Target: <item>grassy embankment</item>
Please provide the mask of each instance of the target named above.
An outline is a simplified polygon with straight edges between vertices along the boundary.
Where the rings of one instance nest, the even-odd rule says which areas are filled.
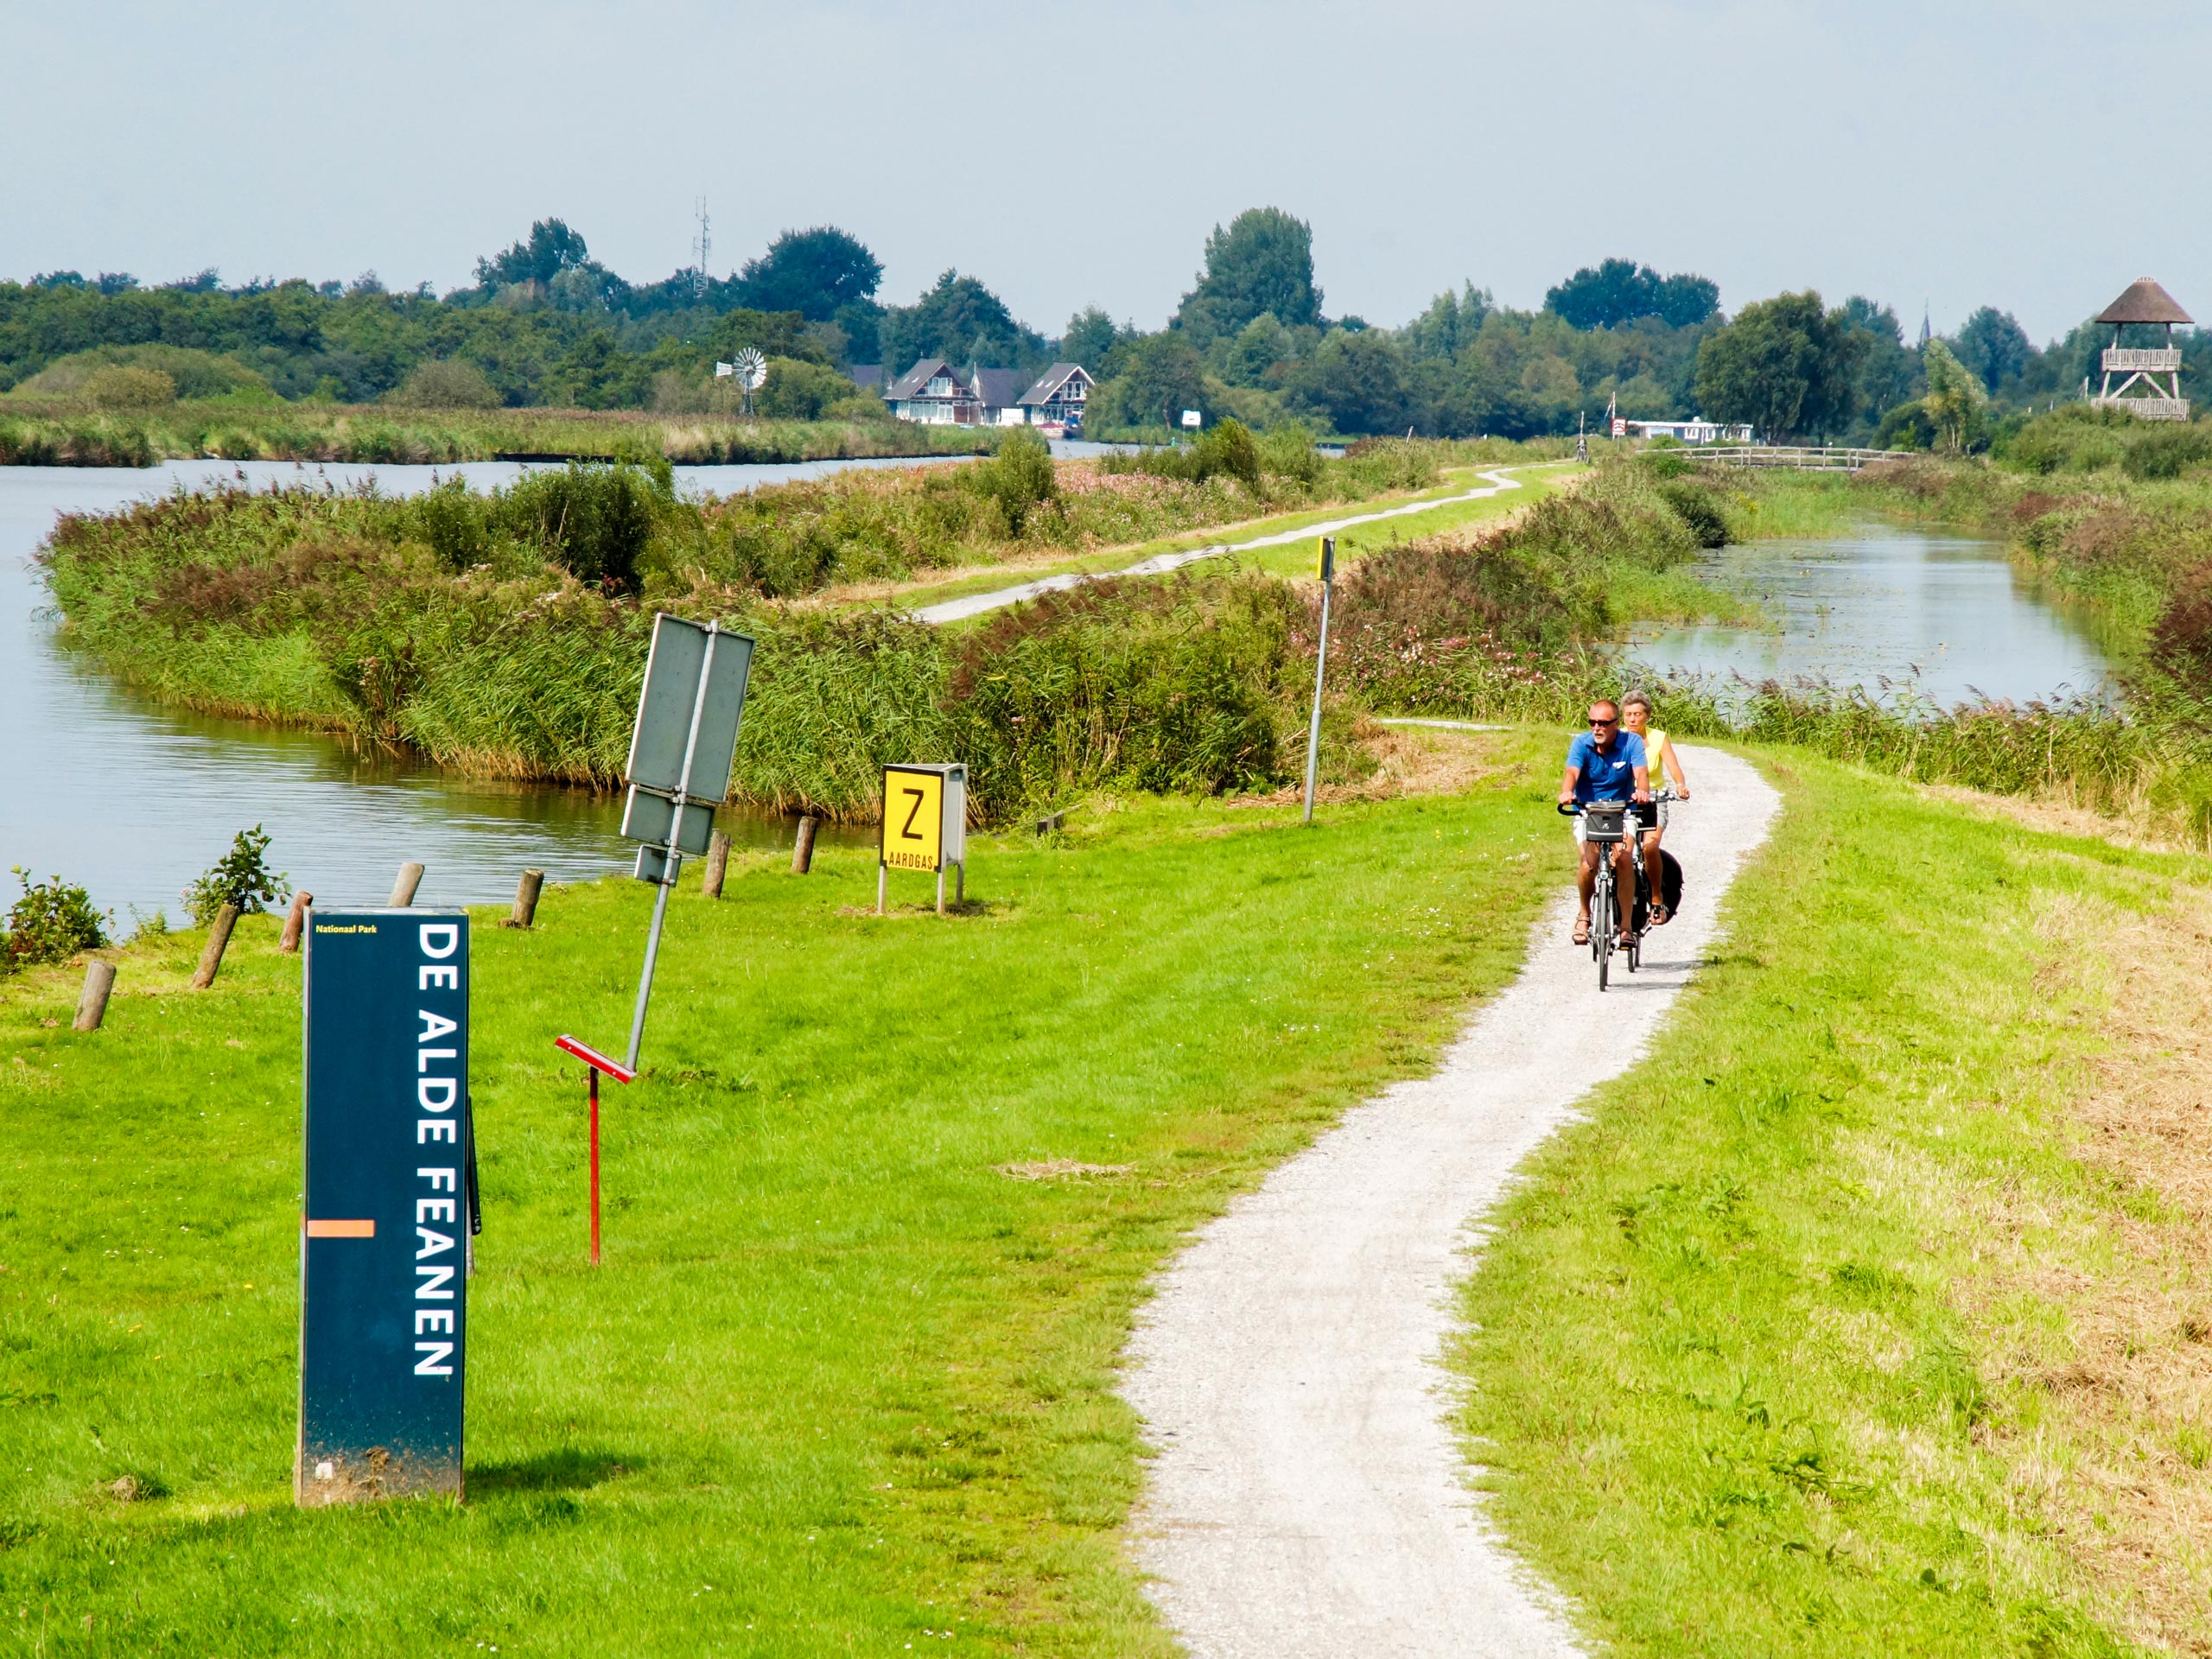
[[[1306,508],[1435,487],[1428,447],[1389,444],[1335,463],[1294,457],[1302,474],[1187,480],[1046,462],[1017,449],[975,467],[849,476],[696,506],[623,470],[541,476],[486,500],[454,488],[409,501],[300,492],[179,497],[113,517],[66,521],[44,556],[69,638],[155,696],[213,709],[350,731],[480,771],[603,783],[618,775],[653,609],[742,620],[763,641],[734,781],[740,798],[865,818],[880,762],[921,753],[959,753],[990,817],[1098,786],[1160,790],[1266,789],[1290,775],[1310,664],[1313,599],[1287,582],[1234,570],[1207,570],[1168,582],[1103,584],[950,634],[881,613],[838,613],[777,601],[855,573],[1006,558],[1072,544],[1139,543],[1174,524],[1248,520],[1258,504]],[[1620,626],[1627,601],[1709,605],[1687,569],[1688,536],[1626,472],[1570,499],[1552,496],[1486,551],[1437,542],[1471,582],[1427,582],[1421,620],[1457,648],[1508,637],[1530,648]],[[1362,702],[1355,679],[1329,722],[1332,773],[1355,777],[1364,762],[1343,737]],[[1348,587],[1340,639],[1376,650]],[[1410,546],[1361,568],[1422,563],[1430,554]]]
[[[1331,807],[1319,831],[1299,832],[1294,809],[1135,802],[1076,819],[1065,837],[974,842],[970,915],[924,915],[925,878],[893,883],[899,914],[876,920],[871,856],[826,847],[809,879],[742,860],[722,904],[681,893],[672,911],[643,1081],[607,1102],[607,1264],[584,1265],[582,1084],[550,1044],[561,1030],[607,1036],[626,1019],[648,893],[623,880],[550,893],[530,935],[478,925],[474,1052],[487,1211],[474,1299],[468,1501],[302,1514],[289,1501],[296,1344],[299,963],[275,954],[272,919],[247,921],[213,992],[185,993],[195,938],[131,946],[104,1032],[69,1032],[70,970],[26,976],[0,992],[0,1169],[7,1172],[0,1265],[0,1647],[26,1654],[405,1651],[822,1653],[1168,1654],[1116,1538],[1140,1476],[1136,1424],[1109,1388],[1144,1281],[1189,1229],[1357,1099],[1424,1065],[1477,997],[1515,970],[1532,906],[1562,877],[1565,845],[1546,809],[1552,741],[1478,739],[1452,794]]]
[[[1347,569],[1364,557],[1410,540],[1447,535],[1499,522],[1567,485],[1585,469],[1570,461],[1529,464],[1516,473],[1519,488],[1471,500],[1459,499],[1470,492],[1490,487],[1482,467],[1446,467],[1443,482],[1433,487],[1324,505],[1096,550],[1078,559],[1052,558],[1012,567],[1001,563],[918,584],[874,583],[825,590],[823,601],[840,603],[895,598],[901,606],[919,606],[1061,574],[1109,575],[1146,560],[1217,543],[1236,544],[1258,537],[1312,528],[1352,514],[1428,501],[1433,508],[1347,530],[1337,537],[1339,569]],[[1283,579],[1311,578],[1315,568],[1313,543],[1302,542],[1237,553],[1239,568]]]
[[[2208,999],[2198,963],[2212,907],[2212,869],[2195,857],[2121,851],[1801,755],[1773,760],[1787,813],[1729,899],[1730,940],[1672,1016],[1651,1059],[1595,1096],[1589,1118],[1541,1151],[1500,1212],[1461,1306],[1470,1327],[1454,1362],[1471,1386],[1462,1421],[1514,1546],[1573,1599],[1586,1631],[1624,1655],[2098,1654],[2205,1650],[2204,1599],[2212,1582],[2211,1140],[2202,1119]]]
[[[983,453],[997,441],[996,433],[890,421],[807,422],[549,409],[424,411],[385,407],[290,404],[266,407],[224,402],[185,402],[143,412],[95,414],[67,404],[23,408],[13,398],[0,404],[0,465],[149,467],[167,460],[207,459],[393,464],[455,463],[517,456],[595,459],[658,457],[686,465]]]

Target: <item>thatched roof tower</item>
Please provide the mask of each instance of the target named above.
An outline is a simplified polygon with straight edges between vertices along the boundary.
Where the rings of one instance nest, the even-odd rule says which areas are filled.
[[[2142,418],[2181,421],[2189,419],[2189,404],[2179,392],[2178,378],[2183,355],[2171,339],[2174,324],[2192,325],[2193,320],[2158,282],[2145,276],[2133,283],[2094,321],[2113,328],[2113,344],[2102,353],[2103,389],[2093,403],[2122,409]],[[2166,343],[2161,347],[2124,347],[2120,343],[2125,326],[2164,326]],[[2139,384],[2145,389],[2141,395],[2127,396]],[[2114,374],[2126,376],[2116,390],[2113,385]]]

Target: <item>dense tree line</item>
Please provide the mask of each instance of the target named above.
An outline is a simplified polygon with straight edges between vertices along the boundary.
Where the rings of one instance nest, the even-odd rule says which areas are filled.
[[[1164,328],[1143,333],[1094,305],[1071,316],[1057,340],[1027,325],[978,277],[948,269],[909,305],[880,302],[881,263],[861,241],[834,226],[788,231],[725,279],[690,270],[633,285],[594,260],[582,235],[556,218],[477,263],[474,283],[446,294],[388,291],[372,271],[349,283],[264,281],[225,287],[213,270],[154,288],[119,273],[57,272],[0,286],[0,390],[40,394],[181,395],[684,410],[713,406],[712,364],[750,346],[774,363],[763,407],[777,414],[880,413],[840,377],[846,365],[879,365],[894,376],[924,357],[1033,372],[1057,358],[1083,363],[1102,383],[1090,421],[1093,431],[1172,428],[1187,408],[1265,429],[1295,421],[1336,432],[1520,436],[1571,432],[1611,409],[1629,418],[1706,416],[1753,424],[1764,436],[1975,445],[2011,416],[2077,395],[2106,335],[2087,323],[2039,351],[2011,315],[1983,306],[1933,354],[1908,340],[1894,311],[1859,296],[1831,308],[1811,289],[1748,304],[1725,318],[1711,279],[1612,257],[1563,278],[1534,312],[1502,306],[1471,282],[1441,293],[1418,315],[1395,329],[1325,314],[1308,224],[1274,207],[1248,210],[1208,236],[1192,285]],[[2212,367],[2212,345],[2184,343],[2190,367]]]

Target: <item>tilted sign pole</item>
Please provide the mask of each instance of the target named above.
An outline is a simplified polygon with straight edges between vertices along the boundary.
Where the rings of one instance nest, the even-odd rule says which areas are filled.
[[[467,1232],[472,1224],[472,1139],[467,1107],[469,938],[465,912],[373,911],[309,912],[304,992],[304,1135],[300,1402],[295,1491],[299,1505],[315,1506],[425,1492],[461,1496]]]
[[[635,1075],[669,900],[685,852],[706,853],[710,843],[714,810],[726,798],[753,645],[749,636],[664,614],[657,615],[626,774],[629,789],[621,833],[640,843],[635,875],[658,887],[624,1070]]]
[[[679,830],[690,799],[687,791],[697,749],[700,729],[721,632],[718,622],[709,622],[677,789],[672,798],[675,822],[659,882],[630,1036],[626,1065],[633,1073],[637,1069],[668,899],[677,881],[683,854]]]
[[[1319,541],[1319,572],[1323,584],[1315,687],[1310,723],[1305,780],[1303,822],[1312,823],[1317,774],[1328,626],[1333,575],[1334,537],[1324,536]]]

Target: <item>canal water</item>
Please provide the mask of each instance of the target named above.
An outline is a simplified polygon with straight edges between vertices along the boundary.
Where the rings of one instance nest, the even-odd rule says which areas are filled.
[[[1998,699],[2019,702],[2098,696],[2107,689],[2107,660],[2080,620],[2050,602],[2008,563],[2002,543],[1872,524],[1835,538],[1761,542],[1726,547],[1707,556],[1701,574],[1716,585],[1756,601],[1770,627],[1679,627],[1636,643],[1632,656],[1656,671],[1705,676],[1727,701],[1761,680],[1819,680],[1947,708],[1961,702]]]
[[[16,866],[84,885],[126,931],[133,912],[181,917],[180,889],[226,850],[236,830],[259,823],[271,835],[270,863],[327,905],[383,903],[402,861],[426,863],[419,904],[487,902],[509,897],[524,867],[543,868],[552,880],[592,878],[628,868],[634,849],[618,836],[620,798],[577,789],[467,779],[343,740],[167,709],[134,694],[59,645],[48,594],[29,557],[62,511],[105,511],[171,488],[244,477],[257,488],[292,479],[349,485],[372,476],[389,493],[414,492],[458,472],[478,488],[510,480],[527,469],[511,463],[377,467],[208,461],[135,469],[0,467],[0,872]],[[856,465],[914,463],[818,462],[677,469],[679,486],[728,493]],[[724,812],[719,820],[741,846],[789,846],[795,826],[780,818]],[[0,912],[18,891],[10,876],[0,878]]]

